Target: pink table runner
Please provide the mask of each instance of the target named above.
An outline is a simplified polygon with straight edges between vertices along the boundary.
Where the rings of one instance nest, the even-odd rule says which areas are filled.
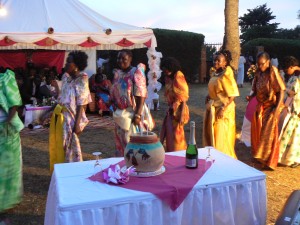
[[[52,108],[52,106],[31,106],[29,107],[25,107],[25,110],[28,111],[32,111],[43,110],[47,110]]]
[[[205,160],[201,159],[198,160],[198,169],[187,169],[185,166],[185,157],[166,155],[164,164],[166,171],[162,174],[157,176],[145,178],[131,176],[129,182],[122,185],[117,185],[120,187],[129,189],[134,190],[146,192],[150,192],[154,194],[160,199],[169,205],[173,211],[177,209],[198,181],[205,173],[204,164],[205,166]],[[96,181],[106,183],[103,178],[101,172],[88,178],[93,181]],[[124,159],[119,163],[120,167],[125,165]]]

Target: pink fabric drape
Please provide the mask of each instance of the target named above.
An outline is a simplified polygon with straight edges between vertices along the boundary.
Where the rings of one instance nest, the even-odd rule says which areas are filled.
[[[143,178],[131,176],[129,182],[125,184],[119,186],[119,187],[146,192],[149,192],[154,194],[160,199],[170,206],[171,210],[176,210],[184,200],[193,188],[198,181],[204,175],[206,171],[211,165],[207,168],[205,168],[205,159],[198,159],[198,168],[193,170],[185,168],[185,157],[181,157],[168,155],[165,155],[165,160],[164,164],[166,171],[162,174],[158,176]],[[88,178],[93,181],[97,181],[105,183],[101,172]],[[124,160],[122,160],[119,164],[121,167],[125,165]]]
[[[7,68],[8,67],[13,69],[14,68],[20,67],[25,68],[26,64],[26,56],[24,52],[18,51],[8,51],[10,52],[4,51],[0,51],[0,66],[2,66],[5,68]]]

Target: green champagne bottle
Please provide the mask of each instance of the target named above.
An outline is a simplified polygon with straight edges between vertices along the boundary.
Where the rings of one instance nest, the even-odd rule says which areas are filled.
[[[190,136],[188,146],[186,150],[186,168],[192,169],[196,169],[198,166],[198,150],[196,145],[195,136],[195,123],[196,122],[192,121],[190,123]]]

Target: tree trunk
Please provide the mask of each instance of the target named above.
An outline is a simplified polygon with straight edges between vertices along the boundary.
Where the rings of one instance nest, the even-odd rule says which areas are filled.
[[[238,63],[240,55],[240,48],[239,29],[238,16],[239,4],[239,0],[225,0],[225,11],[224,9],[225,17],[225,33],[224,37],[223,44],[224,49],[228,50],[231,52],[233,61],[232,59],[231,65],[235,68],[233,69],[237,70],[238,68]]]

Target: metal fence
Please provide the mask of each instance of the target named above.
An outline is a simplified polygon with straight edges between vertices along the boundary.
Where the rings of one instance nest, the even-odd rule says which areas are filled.
[[[205,47],[206,46],[210,48],[215,48],[217,52],[218,51],[219,51],[223,44],[224,43],[205,43]]]

